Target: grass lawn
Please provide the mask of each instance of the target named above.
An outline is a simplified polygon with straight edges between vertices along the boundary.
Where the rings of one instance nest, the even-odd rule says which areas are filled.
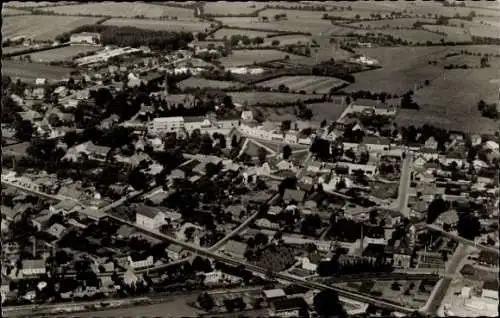
[[[11,38],[18,36],[23,36],[30,37],[35,40],[42,41],[52,41],[58,35],[64,32],[70,31],[80,26],[88,24],[92,24],[99,20],[99,18],[86,17],[68,16],[33,15],[24,15],[20,16],[8,16],[3,19],[2,36]]]
[[[241,104],[247,103],[249,106],[254,105],[257,103],[268,102],[270,103],[275,102],[291,102],[299,100],[303,100],[316,97],[320,95],[305,94],[307,95],[286,93],[270,92],[232,92],[227,94],[233,97],[233,102]]]
[[[272,34],[276,34],[271,32],[255,31],[247,30],[231,29],[223,28],[214,33],[214,39],[223,39],[225,35],[229,40],[233,35],[245,35],[251,38],[259,37],[266,38],[267,35]]]
[[[8,76],[9,76],[13,79],[19,78],[24,81],[32,82],[37,78],[45,78],[49,81],[57,81],[63,79],[61,78],[69,77],[70,73],[74,69],[70,68],[34,63],[29,63],[17,61],[2,61],[2,74]]]
[[[235,86],[241,86],[242,84],[237,82],[225,81],[210,80],[202,78],[195,77],[191,77],[187,79],[178,83],[179,88],[183,89],[189,87],[212,88],[218,88],[222,89]]]
[[[325,102],[323,103],[315,103],[307,104],[307,107],[311,109],[313,113],[313,120],[321,121],[325,119],[328,121],[336,121],[345,109],[347,105],[340,105],[335,103],[329,102]]]
[[[307,93],[320,94],[324,94],[329,92],[331,88],[338,87],[345,83],[345,81],[336,78],[323,76],[285,76],[273,79],[259,83],[258,85],[264,87],[268,87],[276,89],[281,85],[285,85],[292,91],[298,92],[303,90]]]
[[[254,1],[246,2],[239,2],[216,1],[212,2],[206,2],[204,6],[204,13],[212,15],[222,15],[222,16],[230,14],[249,14],[266,5],[266,3],[262,2],[252,2]]]
[[[49,7],[41,8],[41,10],[64,14],[71,14],[76,15],[80,14],[91,15],[99,15],[117,17],[135,17],[141,15],[147,18],[158,18],[164,16],[183,18],[192,17],[194,16],[194,9],[173,7],[148,3],[136,2],[101,2],[99,3],[92,3],[72,5]]]
[[[66,47],[58,48],[50,50],[36,52],[26,55],[30,55],[33,62],[44,62],[65,61],[70,61],[74,57],[80,53],[85,53],[99,50],[102,48],[90,46],[68,46]]]
[[[165,31],[174,31],[197,32],[203,32],[210,28],[210,23],[205,22],[201,22],[195,19],[163,20],[155,20],[135,19],[113,18],[102,23],[105,25],[113,25],[122,27],[127,26],[133,26],[138,28],[143,29],[158,31],[158,30]]]
[[[221,64],[227,67],[234,67],[250,65],[254,63],[261,63],[274,60],[283,59],[288,55],[290,57],[290,61],[299,61],[303,59],[301,56],[290,54],[276,50],[233,50],[231,54],[226,57],[222,57],[220,60]]]

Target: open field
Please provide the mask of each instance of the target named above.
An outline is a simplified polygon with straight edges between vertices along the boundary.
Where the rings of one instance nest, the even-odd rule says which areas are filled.
[[[474,67],[478,68],[480,67],[480,63],[481,57],[479,56],[475,56],[460,54],[461,55],[452,56],[447,58],[443,60],[443,64],[447,65],[450,64],[457,65],[461,65],[465,64],[469,67]],[[500,58],[496,57],[489,57],[489,61],[488,62],[493,68],[500,69]]]
[[[365,29],[376,28],[385,28],[389,29],[400,28],[412,28],[415,22],[419,21],[425,23],[434,23],[436,19],[426,18],[403,18],[401,19],[387,19],[368,21],[356,22],[350,23],[347,25],[358,27]]]
[[[262,103],[269,102],[269,103],[276,102],[293,102],[299,100],[304,100],[312,98],[319,97],[319,95],[305,94],[307,95],[286,93],[268,92],[232,92],[227,94],[232,96],[233,102],[238,103],[242,105],[246,103],[250,106],[258,103]]]
[[[380,69],[357,73],[355,74],[356,82],[345,89],[346,91],[351,92],[361,90],[368,90],[374,92],[385,92],[393,94],[401,94],[411,89],[417,84],[421,84],[426,80],[432,81],[443,73],[442,66],[429,65],[428,60],[436,59],[436,56],[443,56],[453,48],[448,47],[434,46],[432,47],[405,47],[383,48],[359,49],[358,52],[367,56],[378,60],[383,68]]]
[[[236,2],[218,1],[216,2],[206,2],[204,6],[204,13],[212,15],[222,15],[222,16],[230,14],[236,15],[241,14],[249,14],[265,6],[266,3],[262,2]]]
[[[22,16],[16,16],[6,17],[3,19],[2,36],[11,38],[18,36],[23,36],[30,37],[35,40],[42,41],[51,41],[58,35],[64,32],[70,31],[80,26],[88,24],[92,24],[99,20],[99,18],[86,17],[68,16],[33,15],[24,15]]]
[[[500,52],[500,45],[459,45],[457,46],[453,46],[453,50],[456,51],[460,52],[462,50],[478,53],[485,54],[499,54]]]
[[[289,15],[290,19],[283,21],[274,21],[274,17],[269,16],[269,22],[262,22],[256,17],[228,17],[216,18],[225,25],[243,28],[284,31],[297,32],[308,32],[312,34],[318,34],[323,32],[331,26],[330,22],[326,20],[316,19],[300,19],[292,18],[292,14],[299,11],[287,10],[293,12]],[[264,14],[267,10],[260,13],[262,17]],[[286,10],[277,10],[281,12]]]
[[[498,94],[500,74],[498,68],[487,68],[483,69],[470,69],[466,70],[460,69],[449,70],[437,78],[428,86],[416,92],[413,99],[419,104],[422,110],[430,109],[437,110],[443,109],[447,111],[442,115],[452,115],[457,114],[467,116],[479,115],[477,108],[477,103],[482,99],[488,103],[498,102]]]
[[[284,85],[292,91],[298,92],[303,90],[307,93],[324,94],[329,92],[331,88],[338,87],[347,82],[336,78],[323,76],[285,76],[273,79],[258,84],[259,86],[272,88],[277,89],[280,85]]]
[[[242,85],[242,84],[238,82],[224,81],[210,80],[202,78],[195,77],[191,77],[178,83],[179,88],[182,89],[189,87],[210,88],[217,88],[222,89],[230,87],[238,86],[238,87]]]
[[[267,35],[272,34],[276,34],[274,33],[258,31],[245,30],[233,29],[228,29],[224,28],[219,30],[213,34],[215,39],[223,39],[224,37],[231,38],[231,36],[236,35],[245,35],[251,38],[259,37],[266,38]]]
[[[266,46],[268,45],[272,45],[273,40],[278,40],[280,43],[280,45],[285,45],[302,44],[306,44],[311,42],[311,38],[310,36],[302,35],[284,35],[282,36],[277,36],[270,38],[268,38],[264,39],[264,44],[262,44]]]
[[[71,5],[63,6],[45,7],[40,10],[54,12],[60,14],[79,15],[94,15],[118,17],[130,17],[143,16],[147,18],[158,18],[164,16],[183,18],[194,17],[194,10],[187,8],[172,7],[163,5],[158,5],[149,3],[133,2],[100,2],[98,3],[94,3]]]
[[[67,46],[65,47],[57,48],[55,49],[37,52],[32,53],[26,55],[30,55],[33,62],[45,62],[43,63],[58,61],[71,61],[71,59],[80,53],[85,53],[99,50],[102,49],[98,47],[86,46]]]
[[[54,4],[53,2],[45,1],[36,2],[34,1],[25,1],[27,2],[21,1],[10,1],[3,4],[4,7],[19,8],[25,8],[32,7],[37,8],[35,7],[53,6]],[[59,4],[66,4],[73,3],[75,2],[69,1],[60,1]]]
[[[411,42],[416,43],[424,43],[428,41],[435,43],[441,42],[441,39],[445,39],[445,37],[441,35],[425,30],[417,29],[393,29],[391,30],[352,30],[352,32],[357,34],[364,35],[368,33],[381,34],[389,35],[395,38],[397,38]]]
[[[69,77],[70,73],[74,69],[68,68],[35,63],[30,63],[15,61],[2,61],[2,74],[8,76],[14,79],[18,78],[24,81],[32,82],[37,78],[45,78],[49,81],[56,81],[60,80],[65,77]]]
[[[469,30],[451,26],[431,25],[424,25],[423,28],[427,30],[432,31],[443,32],[447,34],[443,38],[447,41],[460,42],[471,41],[471,35],[469,31]]]
[[[291,54],[290,54],[276,50],[233,50],[231,54],[226,57],[222,57],[220,60],[221,64],[227,67],[234,67],[241,66],[250,65],[254,63],[262,63],[268,61],[274,60],[283,59],[288,55],[290,57],[290,61],[301,60],[303,57]]]
[[[2,8],[2,16],[17,15],[30,14],[32,13],[26,10],[21,10],[13,8],[5,7],[5,5],[3,5]]]
[[[328,121],[334,121],[338,119],[347,106],[334,103],[330,102],[325,102],[323,103],[316,103],[306,104],[308,108],[312,109],[313,115],[313,120],[321,121],[325,119]]]
[[[106,21],[102,25],[113,25],[121,27],[128,26],[133,26],[142,29],[154,30],[169,31],[201,32],[205,32],[210,26],[210,23],[205,22],[201,22],[195,19],[175,20],[161,20],[163,21],[155,20],[134,19],[132,18],[128,19],[124,18],[113,18]]]
[[[475,19],[472,21],[467,21],[455,19],[450,19],[449,25],[456,25],[458,29],[464,30],[472,36],[487,37],[496,38],[500,38],[500,18],[491,18],[490,19],[482,18]],[[465,27],[461,28],[462,24]]]

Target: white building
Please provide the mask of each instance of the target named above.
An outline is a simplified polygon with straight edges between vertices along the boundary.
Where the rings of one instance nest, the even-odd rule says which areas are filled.
[[[232,284],[237,283],[242,281],[242,278],[224,273],[219,270],[218,270],[207,273],[204,273],[205,278],[204,280],[204,284],[216,284],[226,282]]]
[[[159,209],[143,205],[138,210],[136,214],[136,224],[140,225],[149,229],[156,229],[165,223],[165,214],[159,210]]]
[[[73,44],[86,44],[95,45],[99,43],[100,43],[100,39],[101,37],[99,33],[95,33],[83,32],[84,33],[72,34],[70,37],[70,42]]]
[[[26,260],[22,261],[22,265],[21,274],[24,276],[42,275],[46,273],[45,261],[42,259],[38,259],[34,260]]]
[[[180,116],[174,117],[167,117],[155,118],[148,123],[147,129],[153,134],[163,134],[175,132],[181,132],[184,128],[184,118]]]
[[[117,260],[120,266],[127,269],[130,268],[134,269],[139,269],[148,267],[153,266],[154,262],[154,260],[153,256],[149,256],[144,259],[138,259],[134,260],[131,256],[121,258]]]

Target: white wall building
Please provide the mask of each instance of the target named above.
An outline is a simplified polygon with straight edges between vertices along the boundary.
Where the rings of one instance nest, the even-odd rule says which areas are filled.
[[[101,37],[99,33],[95,33],[83,32],[84,33],[72,34],[70,37],[70,42],[73,44],[86,44],[95,45],[99,43],[100,43],[100,39]]]
[[[184,129],[184,118],[180,116],[174,117],[167,117],[155,118],[148,123],[148,131],[154,134],[163,134],[175,132],[179,132]]]

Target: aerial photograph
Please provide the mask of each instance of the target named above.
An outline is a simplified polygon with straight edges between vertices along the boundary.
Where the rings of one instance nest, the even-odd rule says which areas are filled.
[[[500,1],[387,1],[366,1],[156,1],[142,2],[10,1],[2,3],[1,107],[2,157],[1,186],[1,317],[31,318],[268,317],[499,317],[500,77]]]

